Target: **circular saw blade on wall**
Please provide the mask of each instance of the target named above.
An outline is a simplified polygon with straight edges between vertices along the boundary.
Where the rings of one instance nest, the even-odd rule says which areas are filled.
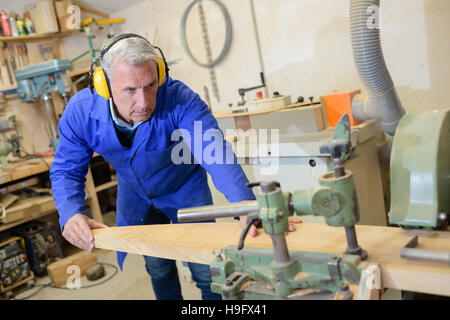
[[[202,67],[209,69],[210,78],[214,97],[220,102],[220,97],[214,68],[225,56],[229,48],[231,40],[231,21],[226,7],[219,0],[211,0],[207,1],[201,0],[194,0],[189,5],[184,12],[180,28],[182,44],[187,53],[194,63]],[[221,32],[220,27],[214,28],[213,43],[212,45],[207,23],[204,5],[208,7],[208,15],[216,21],[223,19],[225,28],[222,32],[225,38],[223,44],[217,45],[217,39],[222,38],[216,35]],[[203,52],[199,51],[201,46],[197,45],[189,45],[188,36],[188,30],[192,30],[194,35],[201,33],[203,45]],[[193,24],[188,22],[190,16],[192,16],[197,15],[197,29],[193,28]],[[198,9],[197,13],[193,9],[195,5]],[[213,55],[213,51],[218,51],[218,55]],[[220,50],[213,50],[217,47],[220,47]],[[194,37],[191,41],[195,41]],[[206,4],[208,2],[211,4]]]

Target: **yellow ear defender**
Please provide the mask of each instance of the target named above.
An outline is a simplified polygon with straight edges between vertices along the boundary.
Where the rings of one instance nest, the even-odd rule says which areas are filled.
[[[114,44],[123,39],[132,37],[136,37],[141,38],[147,41],[146,39],[139,35],[131,33],[127,33],[117,36],[116,38],[110,45],[103,49],[99,55],[92,61],[90,69],[89,87],[93,95],[94,93],[94,88],[98,94],[108,100],[110,99],[112,95],[109,78],[104,70],[100,66],[94,70],[94,66],[97,61],[102,59],[104,55]],[[162,51],[159,47],[152,46],[160,52],[161,57],[157,57],[158,86],[159,87],[163,84],[165,79],[168,75],[169,69],[166,60]]]

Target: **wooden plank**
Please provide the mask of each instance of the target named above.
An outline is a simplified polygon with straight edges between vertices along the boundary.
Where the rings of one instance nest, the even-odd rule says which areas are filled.
[[[7,193],[0,196],[0,210],[6,209],[8,207],[17,200],[18,200],[19,196],[9,193]]]
[[[98,198],[96,192],[95,184],[94,183],[92,173],[90,167],[86,176],[86,189],[90,197],[90,203],[92,214],[93,219],[100,223],[103,223],[102,214]]]
[[[208,264],[213,260],[212,250],[217,251],[230,245],[237,245],[241,230],[238,222],[221,222],[219,223],[199,223],[143,226],[113,227],[94,230],[95,244],[97,248],[201,263]],[[443,231],[404,230],[400,228],[356,225],[359,244],[368,251],[369,257],[367,261],[361,263],[361,268],[371,264],[379,264],[382,274],[382,285],[386,288],[390,288],[450,296],[450,269],[446,262],[438,262],[411,260],[400,258],[400,250],[415,234],[419,234],[420,248],[435,250],[450,251],[450,233]],[[346,248],[345,228],[330,227],[324,224],[304,223],[296,225],[297,231],[290,233],[287,237],[288,246],[290,250],[314,252],[343,253]],[[264,235],[253,238],[247,237],[246,246],[271,248],[272,244],[270,238]]]
[[[0,232],[3,231],[10,229],[14,227],[22,224],[29,221],[49,215],[53,214],[57,215],[57,211],[55,210],[51,211],[45,212],[40,212],[38,215],[31,218],[25,218],[12,222],[5,224],[0,224]],[[59,216],[56,216],[56,218],[57,220]]]
[[[17,180],[45,172],[49,170],[54,158],[52,157],[40,157],[42,158],[23,161],[17,162],[1,168],[0,178],[0,184],[1,184]]]
[[[0,194],[2,195],[19,190],[26,188],[31,187],[39,183],[39,179],[36,177],[35,177],[19,182],[15,183],[11,185],[0,188]]]
[[[97,263],[97,256],[91,252],[85,251],[80,252],[65,258],[52,263],[47,266],[47,271],[51,281],[56,286],[62,286],[66,285],[67,280],[69,276],[73,275],[73,270],[67,269],[71,266],[75,266],[79,267],[80,277],[84,276],[89,268]]]
[[[0,222],[5,224],[13,222],[19,220],[27,218],[33,218],[37,217],[41,214],[44,214],[55,210],[55,205],[52,196],[43,196],[41,197],[35,197],[28,199],[17,200],[13,205],[9,206],[6,210],[6,217],[0,220]]]

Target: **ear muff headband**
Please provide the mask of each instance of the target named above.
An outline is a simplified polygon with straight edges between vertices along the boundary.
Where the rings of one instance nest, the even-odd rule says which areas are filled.
[[[93,60],[91,64],[90,71],[89,86],[92,94],[94,94],[93,89],[95,88],[96,92],[107,100],[111,98],[111,91],[109,79],[106,73],[101,67],[94,69],[94,65],[98,60],[102,60],[105,53],[116,43],[121,40],[128,38],[135,37],[143,39],[149,43],[151,43],[143,37],[139,35],[130,33],[118,35],[117,39],[101,51],[99,55],[95,58]],[[168,76],[169,69],[166,60],[162,51],[159,47],[152,46],[160,52],[161,57],[157,57],[158,88],[164,83],[166,76]]]

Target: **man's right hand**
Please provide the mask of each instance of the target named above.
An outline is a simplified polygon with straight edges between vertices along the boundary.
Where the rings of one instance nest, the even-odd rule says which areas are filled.
[[[92,251],[94,247],[94,237],[91,229],[102,228],[108,227],[82,214],[76,214],[67,221],[64,226],[62,234],[65,239],[73,245],[83,250]]]

